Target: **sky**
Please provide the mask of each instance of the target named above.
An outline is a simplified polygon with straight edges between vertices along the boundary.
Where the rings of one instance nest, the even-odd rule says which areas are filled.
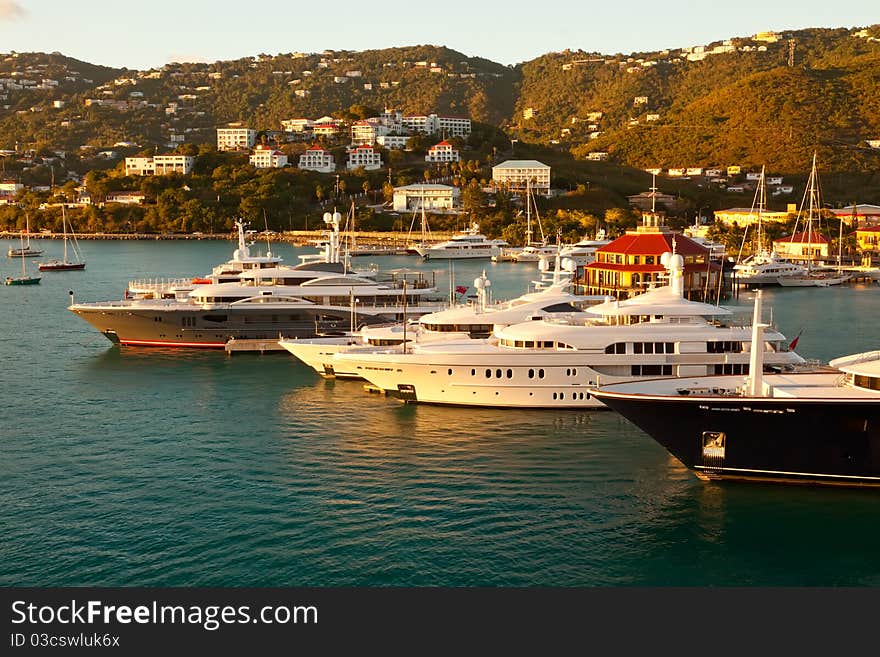
[[[144,2],[96,0],[61,2],[57,0],[0,0],[0,52],[57,52],[95,64],[141,70],[161,66],[172,61],[217,61],[266,53],[319,52],[325,49],[361,50],[420,44],[444,45],[470,56],[483,57],[504,64],[514,64],[565,48],[610,54],[680,48],[771,30],[799,29],[809,27],[863,27],[880,22],[877,0],[736,0],[732,2],[639,0],[592,2],[569,0],[482,2],[447,0],[432,2],[360,2],[340,0],[326,4],[293,0],[260,0],[252,5],[228,0],[148,0]]]

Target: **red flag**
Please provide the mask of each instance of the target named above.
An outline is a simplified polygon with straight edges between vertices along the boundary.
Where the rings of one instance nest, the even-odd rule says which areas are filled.
[[[803,331],[803,329],[801,329],[797,335],[792,341],[787,348],[791,351],[795,349],[799,340],[800,337]]]
[[[463,294],[468,291],[466,290],[469,289],[465,286],[458,285],[460,286],[456,286],[455,291],[459,294]]]

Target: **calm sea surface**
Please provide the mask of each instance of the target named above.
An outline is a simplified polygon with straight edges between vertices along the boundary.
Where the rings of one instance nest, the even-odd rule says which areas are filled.
[[[408,405],[364,392],[361,382],[325,381],[285,353],[226,357],[222,352],[118,349],[67,310],[69,289],[79,301],[119,299],[129,278],[203,274],[231,256],[232,242],[83,242],[86,272],[44,273],[39,287],[0,287],[0,586],[586,585],[880,585],[880,491],[701,483],[644,434],[612,412],[485,410]],[[783,332],[791,338],[803,329],[798,349],[803,356],[824,359],[879,347],[880,285],[776,290],[764,296]],[[520,295],[538,272],[529,265],[458,262],[454,282],[467,285],[485,267],[497,299]],[[404,257],[360,258],[357,263],[438,269],[437,286],[448,289],[447,265]],[[20,275],[20,262],[3,258],[2,275]],[[288,263],[305,250],[276,246]],[[61,242],[42,242],[49,256],[61,254]]]

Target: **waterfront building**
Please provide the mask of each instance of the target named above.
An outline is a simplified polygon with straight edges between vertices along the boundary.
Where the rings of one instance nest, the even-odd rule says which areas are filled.
[[[230,128],[217,128],[217,151],[225,151],[248,150],[254,146],[256,139],[256,130],[245,128],[234,127]]]
[[[444,140],[429,148],[425,157],[425,161],[431,163],[456,162],[460,161],[460,155],[459,151],[453,148],[452,144]]]
[[[318,145],[314,145],[299,156],[298,168],[305,170],[309,170],[324,173],[330,173],[336,171],[336,164],[333,155]]]
[[[831,212],[835,217],[850,223],[850,228],[861,227],[871,227],[880,225],[880,206],[869,204],[858,204],[856,205],[851,205],[838,209],[832,209]]]
[[[429,210],[453,210],[457,205],[460,192],[458,188],[445,185],[417,183],[393,188],[393,209],[397,212],[403,212],[422,209]]]
[[[757,223],[759,214],[757,211],[751,208],[736,207],[727,209],[714,211],[715,222],[729,226],[736,225],[742,227]],[[770,222],[782,223],[788,220],[791,214],[797,214],[797,207],[793,204],[789,204],[786,211],[782,212],[776,211],[765,211],[760,213],[761,221],[765,223]]]
[[[288,159],[287,155],[267,145],[259,144],[255,148],[249,159],[251,165],[257,168],[282,168],[288,165]]]
[[[585,293],[589,295],[606,295],[621,299],[634,296],[654,287],[664,284],[666,276],[666,268],[662,261],[662,255],[668,252],[682,256],[684,294],[689,299],[702,298],[707,290],[716,295],[722,270],[719,264],[710,261],[710,250],[695,241],[668,228],[663,214],[655,212],[645,212],[642,225],[596,250],[596,260],[584,267]]]
[[[827,258],[829,254],[829,240],[817,232],[800,232],[773,241],[774,251],[782,258],[794,261],[801,260],[811,260]]]
[[[547,196],[549,195],[551,167],[535,160],[509,160],[492,167],[492,181],[497,186],[505,186],[512,191],[525,191],[528,184],[532,193]]]
[[[876,253],[880,252],[880,225],[867,226],[856,229],[855,234],[858,247],[861,251],[866,252]]]
[[[301,132],[311,131],[315,124],[315,122],[306,118],[293,118],[295,119],[282,120],[281,123],[283,130],[287,132],[296,132],[303,133]]]
[[[362,168],[368,171],[380,169],[383,165],[380,154],[371,146],[364,145],[351,148],[348,149],[348,156],[347,169],[352,170]]]

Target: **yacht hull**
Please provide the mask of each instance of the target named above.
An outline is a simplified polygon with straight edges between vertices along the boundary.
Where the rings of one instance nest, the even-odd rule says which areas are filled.
[[[69,307],[71,311],[95,328],[113,342],[121,345],[192,348],[223,348],[230,339],[243,340],[277,340],[280,336],[309,338],[321,335],[341,334],[348,330],[351,316],[346,311],[324,308],[280,309],[237,309],[233,307],[208,309],[197,307],[185,307],[159,310],[139,307],[135,304],[112,308],[81,304]],[[361,324],[381,323],[388,320],[359,314],[358,319]]]
[[[757,480],[783,482],[859,486],[880,486],[880,405],[875,401],[862,402],[781,398],[665,397],[593,390],[593,394],[651,436],[700,478],[712,480]],[[719,434],[724,435],[721,444],[716,441]]]

